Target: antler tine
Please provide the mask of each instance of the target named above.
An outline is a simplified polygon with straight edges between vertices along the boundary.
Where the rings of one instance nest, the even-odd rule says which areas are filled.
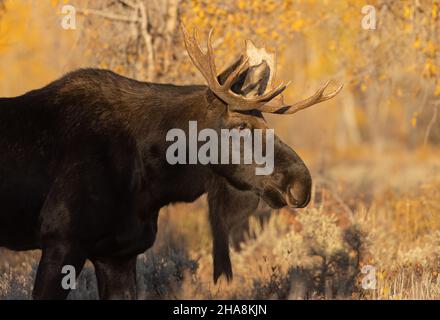
[[[211,75],[212,76],[216,79],[217,79],[217,74],[216,67],[214,59],[214,54],[212,46],[212,41],[211,41],[214,30],[215,29],[211,28],[208,34],[207,45],[207,55],[210,69]]]
[[[328,100],[336,96],[343,88],[343,84],[341,84],[338,88],[331,93],[326,95],[327,96],[324,96],[320,102]]]
[[[287,114],[293,114],[299,111],[317,104],[330,99],[337,95],[342,89],[344,85],[340,85],[336,90],[326,95],[322,95],[329,84],[329,80],[323,86],[316,91],[313,95],[308,98],[298,102],[292,105],[285,105],[282,99],[275,100],[271,100],[259,110],[266,113]]]
[[[290,81],[285,84],[283,82],[279,84],[276,88],[272,89],[266,93],[255,99],[261,102],[266,102],[271,100],[282,93],[291,83],[291,81]]]
[[[229,89],[231,88],[234,82],[247,65],[249,60],[249,57],[245,57],[241,63],[235,68],[223,83],[223,87]]]
[[[192,38],[188,33],[183,23],[181,25],[182,33],[183,31],[185,45],[189,56],[194,64],[201,73],[207,82],[209,87],[217,87],[218,83],[216,80],[216,69],[215,64],[213,58],[213,53],[211,44],[210,40],[214,29],[211,29],[209,34],[207,46],[209,48],[205,54],[197,40],[197,30],[198,29],[194,28]]]

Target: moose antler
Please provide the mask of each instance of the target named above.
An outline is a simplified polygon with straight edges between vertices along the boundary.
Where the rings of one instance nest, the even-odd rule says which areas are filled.
[[[286,85],[282,84],[260,96],[253,98],[247,98],[241,95],[234,93],[231,89],[234,82],[240,74],[248,65],[249,57],[245,57],[241,63],[231,73],[221,85],[218,81],[211,40],[213,29],[210,30],[207,42],[207,52],[204,53],[197,41],[197,29],[194,29],[194,34],[191,38],[187,32],[183,24],[182,25],[182,29],[184,37],[184,41],[189,55],[192,61],[201,73],[207,82],[210,89],[221,99],[228,104],[231,109],[236,110],[249,110],[258,109],[284,91],[288,84]]]
[[[319,103],[330,99],[336,96],[342,89],[344,85],[340,85],[337,89],[330,93],[325,95],[324,94],[325,89],[329,86],[329,81],[328,81],[311,96],[308,98],[290,105],[285,104],[281,95],[278,99],[274,99],[265,104],[263,107],[259,108],[260,111],[265,113],[286,114],[293,114],[299,111]]]
[[[323,94],[328,85],[328,82],[309,98],[291,105],[284,104],[281,94],[291,82],[286,84],[282,83],[274,88],[269,90],[263,94],[256,97],[245,97],[234,92],[231,88],[237,78],[248,66],[249,58],[247,54],[233,71],[229,75],[221,85],[218,80],[211,41],[213,30],[212,28],[209,32],[207,43],[207,53],[203,52],[197,40],[197,29],[194,27],[194,33],[192,37],[187,33],[186,29],[182,22],[181,27],[186,48],[191,60],[204,77],[210,89],[222,100],[229,105],[230,109],[235,111],[258,110],[265,113],[292,114],[313,105],[332,98],[337,95],[342,88],[342,84],[338,89],[327,95]]]

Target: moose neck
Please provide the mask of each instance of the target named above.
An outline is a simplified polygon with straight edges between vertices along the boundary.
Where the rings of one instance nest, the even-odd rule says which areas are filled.
[[[165,142],[165,137],[167,132],[172,129],[180,129],[187,131],[189,121],[197,121],[199,127],[204,127],[209,126],[206,120],[207,106],[206,93],[207,87],[203,86],[178,86],[162,84],[148,84],[148,86],[142,95],[133,95],[127,99],[129,100],[121,111],[125,113],[124,118],[129,119],[128,123],[131,131],[135,134],[137,138],[142,140],[146,138],[156,137],[160,139],[162,143]]]
[[[169,200],[189,202],[193,201],[205,192],[205,185],[211,175],[210,167],[199,164],[183,164],[171,165],[166,158],[167,147],[172,143],[166,141],[167,134],[170,130],[177,129],[183,130],[188,138],[189,125],[190,121],[197,121],[198,130],[212,126],[211,121],[206,118],[208,111],[208,102],[206,98],[207,87],[201,86],[184,86],[162,85],[150,84],[142,96],[132,97],[133,101],[126,106],[130,106],[124,118],[129,118],[130,130],[135,138],[141,155],[146,179],[162,197],[154,200],[158,207],[168,204]],[[150,167],[161,167],[163,173],[160,177],[151,174]]]

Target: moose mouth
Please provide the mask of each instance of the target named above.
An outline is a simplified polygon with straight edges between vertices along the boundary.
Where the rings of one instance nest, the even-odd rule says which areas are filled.
[[[261,196],[266,203],[273,209],[279,209],[287,206],[291,208],[304,208],[308,203],[310,199],[310,193],[305,202],[301,204],[295,199],[293,195],[290,191],[284,192],[274,186],[270,185],[265,187],[262,195]]]
[[[290,206],[288,201],[287,200],[287,195],[285,196],[281,190],[275,187],[270,185],[265,187],[261,196],[264,201],[272,208],[275,209],[279,209],[284,207],[288,205]]]

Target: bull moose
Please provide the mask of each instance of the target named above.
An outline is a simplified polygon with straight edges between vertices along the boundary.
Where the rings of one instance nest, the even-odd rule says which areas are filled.
[[[165,138],[168,131],[174,128],[188,129],[188,121],[197,121],[199,129],[208,128],[216,130],[227,128],[268,130],[263,113],[290,114],[334,97],[343,87],[324,95],[328,82],[309,98],[291,105],[284,104],[281,94],[287,85],[273,86],[275,63],[274,55],[247,42],[246,51],[222,73],[217,74],[211,43],[212,29],[209,35],[206,52],[199,47],[195,32],[192,37],[182,25],[183,38],[189,56],[206,81],[207,85],[178,85],[135,81],[107,70],[83,69],[72,72],[44,87],[16,97],[0,99],[0,246],[18,251],[37,249],[42,250],[33,291],[33,299],[65,299],[69,292],[61,287],[63,265],[72,265],[79,273],[87,258],[93,263],[98,281],[99,296],[103,299],[136,299],[136,257],[152,246],[155,240],[159,209],[171,203],[192,202],[207,192],[213,243],[214,281],[222,275],[232,279],[232,269],[229,254],[229,232],[235,222],[256,208],[260,200],[275,208],[287,206],[300,209],[309,203],[312,181],[309,171],[299,156],[276,136],[274,142],[274,169],[270,175],[255,175],[256,164],[169,164],[165,156],[169,143]]]

